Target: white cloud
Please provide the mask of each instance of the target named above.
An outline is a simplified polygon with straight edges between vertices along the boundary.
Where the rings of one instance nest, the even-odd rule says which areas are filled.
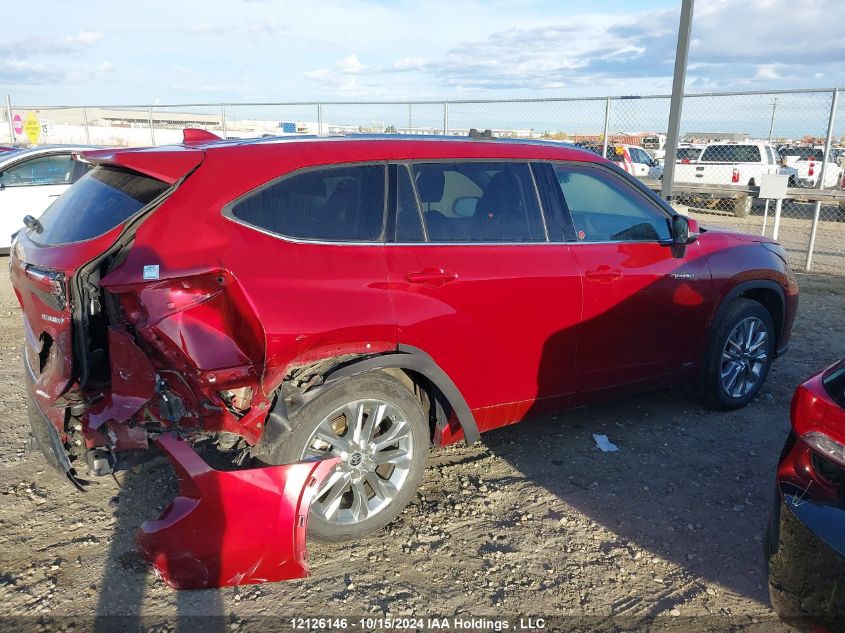
[[[764,64],[758,66],[756,74],[754,79],[773,80],[782,78],[778,72],[774,64]]]
[[[425,68],[427,64],[427,60],[422,57],[404,57],[394,61],[392,64],[392,69],[399,71],[412,71],[421,70]]]
[[[98,32],[84,31],[83,32],[79,32],[74,35],[66,36],[64,39],[68,44],[73,45],[77,44],[85,46],[91,46],[102,40],[103,34]]]
[[[340,73],[357,74],[363,71],[366,67],[363,65],[355,54],[349,54],[337,61],[335,67]]]

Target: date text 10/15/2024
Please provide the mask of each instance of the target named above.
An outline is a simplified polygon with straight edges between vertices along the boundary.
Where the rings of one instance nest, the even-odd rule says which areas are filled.
[[[364,630],[369,631],[398,630],[448,630],[491,631],[496,632],[508,630],[541,630],[546,628],[546,621],[542,618],[519,617],[516,621],[477,617],[400,617],[396,618],[376,617],[344,618],[318,617],[297,617],[289,619],[292,630],[319,631]]]

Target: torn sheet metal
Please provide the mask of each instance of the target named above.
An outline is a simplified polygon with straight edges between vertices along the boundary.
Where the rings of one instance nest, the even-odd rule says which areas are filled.
[[[89,412],[88,425],[91,430],[95,430],[108,420],[125,421],[135,414],[142,406],[152,398],[155,389],[156,375],[150,360],[136,345],[132,336],[127,332],[111,328],[108,332],[109,356],[111,367],[111,381],[110,390],[104,401],[103,406],[93,409]]]
[[[159,519],[143,522],[138,534],[139,549],[167,584],[178,589],[196,589],[280,581],[309,576],[306,545],[306,524],[310,505],[322,481],[340,460],[332,459],[234,471],[219,471],[212,468],[184,441],[168,433],[159,437],[156,443],[172,462],[179,478],[179,493]]]

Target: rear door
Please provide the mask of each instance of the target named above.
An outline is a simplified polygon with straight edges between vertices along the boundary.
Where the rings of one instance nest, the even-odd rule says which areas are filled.
[[[553,167],[576,232],[576,238],[570,249],[583,280],[584,307],[579,332],[577,362],[582,388],[588,390],[617,386],[649,379],[690,368],[700,360],[698,342],[704,337],[710,279],[709,268],[696,243],[679,250],[669,246],[669,214],[625,177],[603,166],[592,164],[558,163]]]
[[[481,430],[517,421],[530,414],[548,410],[577,389],[577,375],[574,369],[577,329],[581,306],[581,289],[577,270],[558,229],[543,216],[531,167],[525,162],[456,160],[449,162],[423,162],[397,165],[393,173],[396,226],[386,254],[401,343],[423,349],[452,378],[472,409]]]

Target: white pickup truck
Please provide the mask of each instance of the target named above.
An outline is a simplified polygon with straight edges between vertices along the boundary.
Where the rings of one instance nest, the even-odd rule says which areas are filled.
[[[782,152],[785,165],[798,171],[795,180],[795,187],[817,188],[822,168],[824,148],[808,147],[793,147]],[[823,189],[840,188],[842,182],[843,169],[831,151],[826,162]]]
[[[797,172],[794,168],[779,166],[777,153],[770,144],[759,142],[747,142],[743,143],[711,143],[706,145],[697,161],[688,163],[678,163],[675,167],[675,182],[708,185],[729,185],[758,186],[761,181],[761,176],[767,174],[785,174],[790,176],[790,184],[794,185]],[[695,194],[695,198],[731,200],[734,212],[737,217],[747,217],[751,210],[752,198],[744,193],[731,194]]]

